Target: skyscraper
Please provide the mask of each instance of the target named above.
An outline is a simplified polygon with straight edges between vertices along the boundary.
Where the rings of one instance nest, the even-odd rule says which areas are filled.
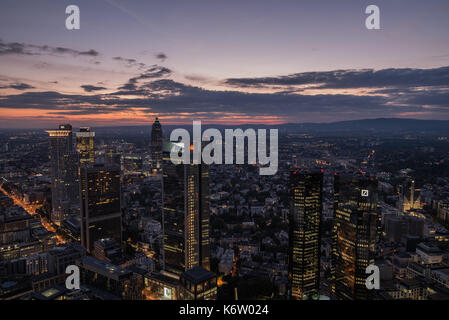
[[[112,238],[121,244],[122,234],[121,206],[120,197],[121,188],[120,185],[120,168],[112,165],[97,164],[86,166],[81,168],[81,242],[88,252],[92,252],[96,240],[107,238]]]
[[[415,180],[408,180],[399,186],[400,196],[398,203],[398,207],[399,211],[405,213],[409,211],[414,211],[422,209],[420,194],[421,189],[415,189]]]
[[[209,173],[208,166],[203,164],[194,165],[186,164],[173,164],[170,158],[170,150],[178,144],[166,143],[164,147],[163,162],[163,217],[164,239],[163,250],[164,270],[179,274],[200,265],[206,269],[210,270],[209,209]]]
[[[320,275],[320,226],[322,210],[322,197],[323,175],[322,171],[312,172],[301,172],[297,170],[293,170],[290,175],[290,202],[289,225],[289,275],[291,295],[292,299],[316,299],[319,297]]]
[[[52,192],[52,207],[51,220],[56,224],[60,225],[63,219],[72,214],[77,214],[79,211],[79,185],[78,158],[73,146],[72,135],[72,126],[69,124],[59,125],[59,129],[46,131],[50,137],[51,178],[52,182],[51,188]]]
[[[81,167],[89,164],[93,165],[95,162],[95,157],[94,142],[95,132],[91,131],[89,127],[81,127],[79,131],[80,132],[76,132],[76,148],[78,152],[79,156],[80,165]]]
[[[157,116],[152,126],[151,137],[151,159],[153,164],[153,168],[157,170],[159,172],[162,167],[162,149],[163,145],[162,130],[161,125],[158,119],[158,117]]]
[[[376,241],[378,217],[380,213],[380,208],[377,202],[377,179],[360,176],[340,176],[336,174],[334,185],[334,222],[332,240],[332,276],[331,293],[340,299],[356,299],[363,300],[369,298],[371,291],[366,288],[365,282],[367,277],[366,270],[368,265],[374,264],[375,243]]]

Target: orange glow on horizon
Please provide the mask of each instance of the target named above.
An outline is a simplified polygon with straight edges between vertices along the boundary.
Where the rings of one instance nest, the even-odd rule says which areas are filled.
[[[109,113],[103,113],[84,115],[72,115],[69,110],[65,115],[63,110],[56,114],[54,110],[40,109],[21,109],[5,108],[0,111],[0,128],[3,123],[11,124],[13,122],[21,123],[26,120],[29,123],[47,123],[46,127],[53,126],[65,122],[74,125],[99,127],[102,126],[147,125],[153,122],[155,117],[159,117],[162,124],[171,125],[186,125],[191,124],[193,120],[199,120],[206,125],[231,125],[258,124],[275,125],[290,122],[292,120],[284,116],[260,115],[251,115],[243,113],[216,112],[178,113],[165,114],[144,112],[139,108],[134,108],[124,111],[117,111]],[[33,128],[30,124],[28,127]],[[44,127],[40,124],[39,127]]]

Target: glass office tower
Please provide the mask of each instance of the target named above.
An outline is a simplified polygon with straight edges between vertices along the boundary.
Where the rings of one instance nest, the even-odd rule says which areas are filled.
[[[95,155],[94,144],[95,132],[91,131],[89,127],[81,127],[79,131],[80,132],[76,132],[76,146],[79,156],[80,166],[91,165],[95,164]]]
[[[151,158],[153,166],[153,170],[154,169],[158,171],[162,168],[162,151],[163,143],[162,128],[158,118],[156,116],[156,118],[152,126],[151,135]]]
[[[51,219],[55,224],[60,225],[64,219],[73,214],[79,214],[79,184],[78,161],[78,156],[74,148],[72,138],[72,126],[69,124],[59,125],[57,130],[46,130],[50,138],[50,143],[49,147],[50,151],[51,169],[52,212]]]
[[[122,236],[122,221],[121,217],[120,186],[120,167],[112,165],[96,164],[81,168],[81,242],[88,252],[92,252],[96,240],[107,238],[112,238],[121,244]]]
[[[367,178],[360,174],[347,176],[341,176],[336,173],[334,184],[334,222],[332,240],[332,276],[331,293],[338,299],[351,299],[365,300],[370,298],[371,291],[366,288],[365,282],[367,277],[366,270],[367,266],[374,263],[378,218],[380,214],[380,208],[378,204],[377,185],[377,180],[373,178]]]
[[[178,274],[200,265],[209,271],[210,267],[210,248],[209,225],[209,170],[207,165],[201,164],[197,165],[189,164],[173,163],[170,158],[170,150],[174,147],[184,148],[178,144],[164,143],[163,162],[163,221],[164,237],[163,252],[164,270]]]
[[[290,295],[292,299],[319,299],[320,274],[320,226],[322,211],[322,202],[323,174],[321,171],[313,172],[301,172],[297,170],[292,170],[290,176],[290,201],[289,224],[289,269]]]

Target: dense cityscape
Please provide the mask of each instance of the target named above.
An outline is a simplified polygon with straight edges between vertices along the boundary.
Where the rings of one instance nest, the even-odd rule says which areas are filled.
[[[0,299],[41,300],[324,300],[449,300],[449,132],[436,121],[389,119],[364,120],[308,127],[303,125],[279,125],[279,169],[275,175],[259,175],[258,164],[177,164],[171,161],[169,136],[172,128],[157,118],[147,126],[125,127],[74,128],[68,123],[47,130],[5,129],[0,130]],[[75,291],[66,288],[66,268],[71,265],[80,267],[81,287]],[[369,290],[365,284],[366,268],[374,264],[380,269],[380,289]],[[409,128],[421,125],[421,130]]]
[[[114,317],[179,319],[290,318],[413,318],[421,311],[432,317],[449,302],[449,4],[447,0],[306,1],[121,0],[0,0],[0,298],[1,316],[97,319]]]

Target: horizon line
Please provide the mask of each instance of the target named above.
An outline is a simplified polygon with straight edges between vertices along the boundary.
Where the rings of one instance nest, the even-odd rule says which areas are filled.
[[[349,120],[342,120],[325,122],[286,122],[274,124],[258,123],[250,123],[234,124],[230,123],[226,124],[220,124],[214,123],[202,122],[201,125],[212,126],[212,125],[219,126],[230,126],[234,127],[243,126],[271,126],[298,125],[309,125],[307,124],[328,125],[337,123],[350,122],[364,121],[371,120],[392,120],[415,121],[420,121],[424,122],[427,121],[444,122],[449,120],[433,119],[400,118],[396,117],[380,117],[378,118],[365,118]],[[71,126],[75,128],[79,128],[85,126],[93,128],[103,128],[126,127],[138,127],[151,126],[154,121],[149,121],[148,124],[122,125],[98,125],[100,126],[91,125]],[[49,129],[49,126],[37,127],[24,128],[4,127],[0,126],[0,130],[42,130]],[[191,122],[173,123],[167,123],[161,122],[161,118],[158,117],[160,122],[162,126],[172,126],[181,125],[179,126],[191,125],[193,121],[203,121],[201,120],[194,120],[193,118]],[[58,124],[70,124],[70,122],[62,121]]]

